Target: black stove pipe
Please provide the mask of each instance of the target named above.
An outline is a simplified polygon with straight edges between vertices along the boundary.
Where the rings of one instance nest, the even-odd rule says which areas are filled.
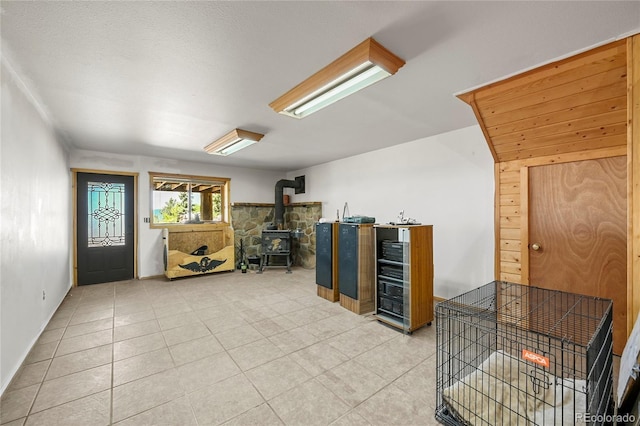
[[[277,182],[275,186],[275,200],[274,223],[276,229],[282,229],[284,222],[284,213],[283,190],[285,187],[290,188],[294,188],[296,194],[303,193],[305,192],[305,176],[300,176],[292,180],[283,179]]]

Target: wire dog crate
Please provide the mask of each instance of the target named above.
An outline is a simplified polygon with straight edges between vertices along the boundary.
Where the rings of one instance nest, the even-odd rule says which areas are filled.
[[[437,399],[436,418],[442,423],[449,425],[548,425],[603,424],[607,414],[612,410],[613,365],[612,344],[612,300],[604,299],[499,281],[495,281],[436,305],[437,343]]]

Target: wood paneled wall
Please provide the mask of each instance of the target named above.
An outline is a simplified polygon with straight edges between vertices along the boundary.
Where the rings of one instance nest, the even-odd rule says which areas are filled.
[[[472,104],[496,159],[496,278],[528,285],[528,231],[527,227],[528,207],[528,167],[532,166],[622,155],[626,155],[627,137],[627,69],[626,40],[621,40],[485,87],[461,97]]]
[[[626,155],[628,162],[628,317],[629,332],[640,310],[640,291],[634,289],[640,284],[640,176],[640,35],[635,35],[483,87],[458,96],[464,101],[470,104],[484,134],[495,161],[495,247],[495,278],[528,285],[528,232],[528,168],[533,166]]]
[[[555,164],[626,155],[627,147],[622,146],[588,151],[505,162],[495,164],[496,196],[495,220],[496,236],[496,268],[495,275],[501,280],[524,284],[528,284],[528,247],[529,243],[528,216],[528,168],[533,166]]]
[[[492,150],[496,163],[611,147],[626,146],[627,136],[627,69],[626,40],[620,40],[484,87],[459,97],[471,104]]]
[[[628,175],[628,214],[629,218],[628,249],[628,291],[627,295],[628,305],[628,331],[632,330],[634,322],[640,311],[640,34],[627,39],[628,88],[627,105],[628,135],[627,153]]]

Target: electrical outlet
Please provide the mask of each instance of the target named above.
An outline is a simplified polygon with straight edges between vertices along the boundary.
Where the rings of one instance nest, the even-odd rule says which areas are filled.
[[[146,217],[142,220],[144,220],[144,223],[150,223],[150,218],[148,217]]]
[[[46,299],[46,295],[45,290],[43,290],[42,295],[42,300],[44,301]]]

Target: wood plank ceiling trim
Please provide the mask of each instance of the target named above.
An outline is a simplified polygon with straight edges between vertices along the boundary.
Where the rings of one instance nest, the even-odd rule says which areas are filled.
[[[572,57],[564,59],[458,96],[470,104],[478,120],[496,162],[517,160],[623,146],[627,144],[627,75],[626,40],[620,40]]]

